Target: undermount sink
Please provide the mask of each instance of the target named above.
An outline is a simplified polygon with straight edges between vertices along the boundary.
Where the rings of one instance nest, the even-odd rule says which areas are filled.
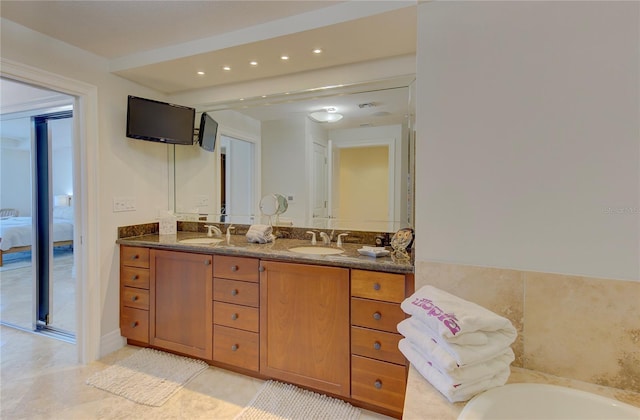
[[[214,238],[205,237],[201,238],[193,238],[180,240],[179,243],[186,244],[191,244],[210,245],[217,244],[223,241],[223,239],[219,238]]]
[[[305,254],[316,255],[330,255],[343,254],[344,250],[337,248],[333,248],[318,246],[303,246],[299,247],[296,247],[288,249],[293,252]]]

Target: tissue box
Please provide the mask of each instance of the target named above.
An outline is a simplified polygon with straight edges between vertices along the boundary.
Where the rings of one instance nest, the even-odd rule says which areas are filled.
[[[163,216],[159,221],[159,235],[175,235],[177,232],[177,218],[174,216]]]

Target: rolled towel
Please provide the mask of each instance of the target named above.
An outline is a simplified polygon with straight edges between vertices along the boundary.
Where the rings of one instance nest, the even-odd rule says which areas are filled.
[[[488,343],[484,345],[465,346],[445,341],[424,323],[414,316],[412,316],[402,321],[396,326],[399,333],[408,338],[422,349],[432,355],[435,363],[443,370],[449,371],[462,367],[484,362],[502,354],[508,353],[513,354],[510,346],[514,339],[509,335],[505,335],[500,332],[490,333],[488,335],[490,339]]]
[[[514,341],[518,333],[509,320],[474,303],[465,300],[431,286],[424,286],[402,302],[401,307],[404,312],[418,318],[436,332],[438,336],[450,343],[465,344],[481,344],[481,335],[492,332],[500,332],[506,336],[512,337]]]
[[[443,375],[448,377],[456,383],[468,383],[490,378],[495,376],[496,372],[501,371],[509,367],[515,358],[514,353],[510,347],[501,353],[489,359],[469,365],[450,369],[444,368],[433,354],[418,343],[413,341],[409,336],[406,339],[411,345],[414,350],[426,361],[428,365],[434,368]]]
[[[257,243],[268,243],[273,241],[275,237],[272,233],[272,227],[268,225],[251,225],[245,236],[246,236],[248,242]]]
[[[456,402],[467,401],[477,394],[491,388],[504,385],[508,379],[510,372],[509,367],[496,372],[492,377],[470,382],[460,382],[454,381],[428,364],[413,347],[407,339],[401,339],[398,345],[400,350],[419,373],[428,381],[451,402]]]

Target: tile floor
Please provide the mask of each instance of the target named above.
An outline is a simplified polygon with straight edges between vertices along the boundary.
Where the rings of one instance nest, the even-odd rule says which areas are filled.
[[[137,351],[137,347],[127,346],[95,362],[86,365],[78,364],[75,345],[40,335],[0,326],[0,418],[5,419],[218,419],[233,419],[258,391],[263,381],[210,366],[190,382],[161,407],[150,407],[138,404],[85,384],[85,380],[92,374]],[[362,409],[361,420],[381,420],[390,418]]]

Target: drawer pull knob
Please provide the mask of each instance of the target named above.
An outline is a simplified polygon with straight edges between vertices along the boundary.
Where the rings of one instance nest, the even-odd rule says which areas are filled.
[[[376,320],[380,320],[382,318],[382,314],[381,316],[380,312],[376,312],[373,314],[373,318]]]
[[[135,321],[131,323],[131,328],[134,328],[138,326],[139,325],[138,321]]]
[[[237,289],[233,289],[232,291],[231,289],[231,294],[232,296],[236,296],[238,294],[238,290]]]
[[[375,342],[374,343],[373,348],[376,350],[380,350],[381,348],[381,343],[377,341]]]
[[[264,272],[265,270],[266,269],[262,266],[260,266],[258,270],[260,271],[258,272]]]
[[[236,320],[238,319],[238,315],[239,314],[236,313],[232,314],[231,318],[232,320]]]
[[[375,289],[376,291],[381,289],[381,285],[378,283],[374,283],[373,287],[374,291]]]
[[[132,276],[132,281],[134,281],[138,279],[139,279],[139,275],[136,274]]]
[[[133,255],[132,254],[131,259],[134,260],[139,259],[141,257],[137,254]]]
[[[377,389],[381,389],[382,387],[382,382],[380,380],[376,380],[374,383],[375,388]]]
[[[237,351],[239,347],[237,344],[235,344],[231,346],[231,350],[233,351]]]
[[[208,259],[204,261],[204,265],[207,266],[209,266],[211,263],[212,262]]]
[[[234,272],[238,271],[238,267],[237,265],[233,265],[232,267],[231,265],[231,271]]]
[[[135,302],[136,301],[140,298],[136,295],[135,295],[133,296],[132,296],[131,300]]]

